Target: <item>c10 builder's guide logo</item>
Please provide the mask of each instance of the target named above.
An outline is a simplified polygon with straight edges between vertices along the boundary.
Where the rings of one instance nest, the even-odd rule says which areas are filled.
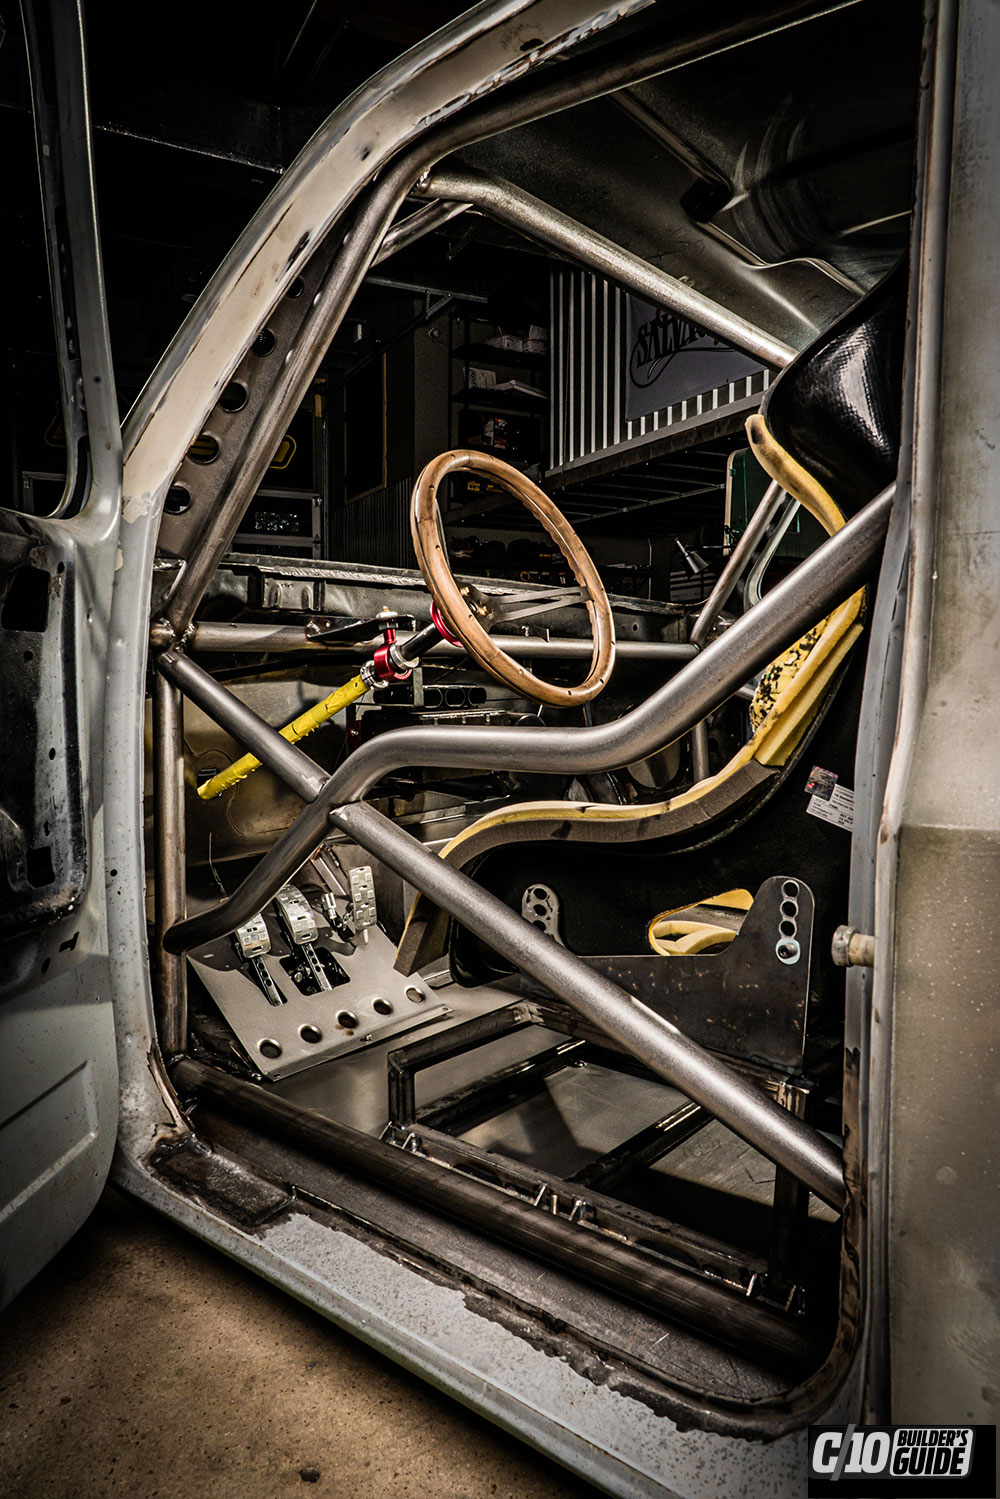
[[[983,1425],[970,1426],[837,1426],[809,1428],[808,1499],[836,1496],[840,1499],[890,1499],[899,1494],[924,1499],[996,1499],[996,1427]]]

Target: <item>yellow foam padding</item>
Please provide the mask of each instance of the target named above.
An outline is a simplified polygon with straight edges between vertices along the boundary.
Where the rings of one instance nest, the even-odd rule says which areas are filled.
[[[697,801],[723,784],[752,759],[767,767],[782,767],[799,744],[821,703],[830,682],[863,630],[858,620],[865,596],[861,588],[797,642],[765,671],[751,707],[752,736],[721,770],[667,801],[626,806],[555,801],[521,803],[486,815],[455,836],[439,853],[446,860],[469,839],[489,829],[534,821],[638,821],[661,816]],[[749,417],[745,426],[752,449],[766,472],[818,520],[830,535],[844,526],[845,518],[823,486],[780,446],[758,413]],[[410,910],[401,944],[423,898],[418,896]],[[790,674],[781,670],[790,661],[797,666]]]
[[[369,687],[362,676],[358,675],[280,730],[280,734],[291,743],[299,741],[367,691]],[[247,754],[224,769],[197,789],[201,799],[211,799],[244,779],[259,767],[261,762],[251,754]]]
[[[681,956],[699,953],[707,947],[731,942],[737,934],[733,929],[707,923],[686,921],[666,921],[656,918],[650,925],[647,936],[651,947],[656,953],[666,956]]]
[[[657,923],[667,921],[696,907],[718,907],[747,913],[752,906],[754,897],[748,890],[738,889],[694,901],[688,901],[683,905],[661,911],[652,919],[649,925],[650,931]]]
[[[824,487],[785,450],[769,430],[762,415],[755,413],[747,418],[745,429],[755,457],[772,479],[778,483],[818,520],[829,535],[833,534],[845,525],[845,517]]]
[[[794,677],[820,639],[827,620],[823,621],[804,635],[779,659],[771,663],[761,675],[749,708],[750,732],[756,731],[783,690]]]
[[[764,755],[757,756],[763,765],[783,764],[788,752],[783,746],[786,736],[794,736],[804,714],[809,712],[817,697],[809,684],[818,677],[825,683],[832,673],[823,669],[832,655],[839,665],[861,630],[854,627],[864,602],[864,589],[859,590],[805,635],[763,673],[749,713],[753,728],[769,720],[773,723],[789,712],[782,732],[771,739]],[[804,507],[832,536],[845,525],[845,517],[821,483],[785,450],[769,430],[763,417],[757,412],[746,419],[746,433],[755,456],[765,471]]]
[[[733,929],[709,923],[676,920],[679,914],[694,908],[717,908],[746,913],[750,910],[754,898],[750,891],[741,888],[724,892],[660,912],[652,918],[647,929],[647,939],[654,952],[669,956],[701,951],[704,946],[730,941],[735,934]],[[700,941],[699,934],[716,933]],[[690,935],[693,945],[688,944],[684,933]],[[670,940],[679,937],[680,941]]]
[[[745,913],[751,908],[754,898],[750,891],[742,888],[725,892],[718,895],[706,898],[695,903],[702,906],[716,906],[734,910],[739,910]],[[663,912],[662,916],[670,916],[670,912]]]
[[[725,890],[719,895],[706,895],[704,901],[685,901],[685,905],[672,905],[668,911],[658,911],[649,924],[649,932],[659,922],[669,922],[671,916],[678,916],[683,911],[689,911],[698,905],[719,905],[728,911],[741,911],[745,915],[754,903],[754,899],[749,890]]]

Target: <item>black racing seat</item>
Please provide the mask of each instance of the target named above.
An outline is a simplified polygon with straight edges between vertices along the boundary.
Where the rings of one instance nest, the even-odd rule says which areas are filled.
[[[808,815],[805,785],[812,764],[852,786],[863,660],[852,659],[852,649],[863,632],[864,589],[857,591],[764,672],[751,707],[751,737],[722,770],[668,800],[629,807],[553,800],[516,804],[488,814],[454,838],[441,855],[520,910],[523,891],[534,882],[559,890],[567,944],[584,955],[648,951],[648,930],[655,913],[683,909],[740,886],[755,892],[766,878],[793,869],[817,897],[816,941],[825,942],[845,909],[850,840],[841,828]],[[902,264],[783,370],[746,426],[750,443],[762,466],[831,532],[893,479],[898,461],[907,272]],[[418,897],[400,943],[396,966],[409,974],[450,948],[456,977],[473,983],[509,970],[477,939],[452,925],[431,901]],[[592,845],[592,857],[581,858],[580,843]]]
[[[800,467],[834,499],[847,518],[894,480],[898,465],[908,263],[904,261],[795,359],[765,392],[759,414],[749,421],[771,438],[767,450],[776,468],[792,454]],[[784,481],[757,452],[771,476]]]

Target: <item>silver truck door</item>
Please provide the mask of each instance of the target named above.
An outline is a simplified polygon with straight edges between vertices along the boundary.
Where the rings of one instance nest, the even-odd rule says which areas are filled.
[[[0,508],[0,994],[0,1303],[7,1302],[66,1241],[90,1213],[107,1177],[116,1133],[118,1078],[109,976],[105,883],[117,877],[104,861],[102,774],[106,658],[121,497],[120,430],[112,375],[94,197],[82,17],[74,0],[27,1],[24,12],[65,435],[67,474],[61,502],[47,517]]]

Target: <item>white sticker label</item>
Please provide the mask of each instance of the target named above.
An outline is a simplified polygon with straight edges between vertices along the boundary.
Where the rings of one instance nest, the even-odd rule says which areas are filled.
[[[815,795],[810,797],[806,809],[809,814],[850,831],[853,829],[854,791],[838,784],[834,786],[828,799]]]

